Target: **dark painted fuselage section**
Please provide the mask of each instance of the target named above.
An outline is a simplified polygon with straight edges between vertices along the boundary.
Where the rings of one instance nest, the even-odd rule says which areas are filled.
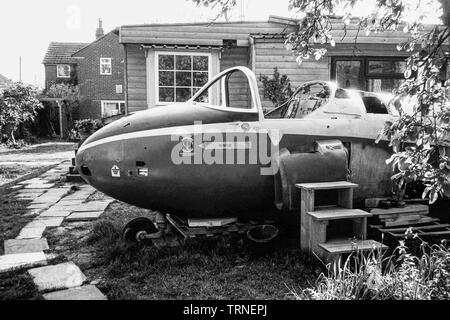
[[[311,152],[315,141],[337,139],[354,144],[356,153],[359,147],[362,152],[368,148],[386,153],[386,144],[375,145],[372,137],[353,137],[348,132],[347,123],[336,120],[319,121],[313,125],[309,122],[290,122],[284,119],[259,121],[259,113],[247,112],[228,112],[196,104],[180,104],[143,111],[116,121],[100,130],[87,139],[79,151],[76,158],[77,168],[87,182],[97,189],[114,198],[138,206],[186,217],[216,217],[233,216],[248,218],[275,211],[274,200],[274,175],[261,175],[261,168],[267,168],[271,164],[251,163],[237,163],[236,154],[234,163],[229,164],[205,163],[177,164],[173,162],[173,151],[183,136],[191,136],[194,140],[194,151],[190,154],[183,156],[187,162],[190,158],[193,162],[196,153],[204,152],[195,140],[194,122],[201,119],[203,125],[215,126],[220,130],[230,130],[235,133],[236,141],[245,140],[246,133],[241,124],[245,123],[253,130],[280,128],[283,134],[279,144],[269,137],[264,141],[257,143],[267,143],[267,150],[279,150],[286,148],[292,151]],[[318,172],[313,160],[305,164],[301,182],[333,181],[333,172]],[[352,180],[363,185],[360,198],[375,193],[364,176],[374,164],[362,162],[361,158],[355,158],[358,161],[360,176]],[[177,140],[172,137],[174,130],[182,128],[185,132]],[[255,144],[245,150],[248,159]],[[348,156],[350,162],[358,155],[352,154]],[[111,170],[116,166],[119,171],[119,176]],[[385,158],[371,160],[384,163]],[[223,133],[223,141],[228,138]],[[380,163],[374,167],[381,167]]]

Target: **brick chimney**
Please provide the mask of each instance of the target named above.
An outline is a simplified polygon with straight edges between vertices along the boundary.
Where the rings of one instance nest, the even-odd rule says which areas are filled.
[[[96,39],[97,39],[103,36],[104,34],[104,30],[102,26],[102,21],[103,20],[99,19],[99,25],[97,29],[96,30]]]

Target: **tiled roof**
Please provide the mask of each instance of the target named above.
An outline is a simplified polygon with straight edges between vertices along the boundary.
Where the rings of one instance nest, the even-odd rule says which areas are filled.
[[[88,43],[69,43],[51,42],[49,46],[46,54],[43,61],[43,64],[64,63],[76,63],[76,60],[71,57],[73,53],[77,52],[84,47],[88,45]]]

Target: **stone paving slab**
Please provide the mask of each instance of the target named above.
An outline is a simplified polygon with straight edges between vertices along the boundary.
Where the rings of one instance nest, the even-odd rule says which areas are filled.
[[[41,203],[35,204],[31,203],[31,204],[27,206],[27,209],[46,209],[50,207],[51,205],[51,203]]]
[[[68,262],[61,264],[31,269],[27,271],[33,278],[33,280],[39,291],[48,291],[72,288],[80,286],[86,281],[86,277],[76,265],[72,262]]]
[[[11,254],[41,252],[46,250],[50,250],[46,238],[41,238],[39,239],[12,239],[4,241],[4,251],[6,255]]]
[[[57,227],[61,225],[64,219],[64,217],[42,217],[40,216],[35,219],[27,224],[24,228],[29,228],[48,227]]]
[[[85,202],[80,205],[64,206],[62,203],[61,206],[58,202],[54,207],[58,206],[58,208],[60,208],[64,210],[69,210],[75,212],[79,212],[100,211],[104,211],[112,201],[92,201],[88,202]]]
[[[58,206],[78,206],[82,204],[83,202],[83,200],[82,199],[74,200],[67,200],[64,198],[58,202]]]
[[[27,185],[23,188],[28,189],[49,189],[54,186],[54,184],[50,184],[44,183],[42,184],[33,184]]]
[[[68,189],[58,189],[53,188],[48,191],[34,200],[33,200],[32,204],[53,204],[59,201],[68,191]]]
[[[18,184],[23,185],[35,183],[41,182],[43,180],[41,179],[37,177],[38,178],[34,178],[26,180],[19,182],[18,183]]]
[[[43,296],[45,300],[107,300],[106,296],[94,285],[87,285],[84,286],[63,290],[53,292],[45,294]]]
[[[104,211],[91,211],[89,212],[74,212],[69,216],[65,219],[68,222],[87,221],[97,220]]]
[[[33,227],[33,225],[29,226],[25,226],[20,232],[16,239],[32,239],[41,238],[47,226],[43,225],[36,225],[36,223]]]
[[[60,208],[55,208],[54,206],[49,209],[42,212],[39,216],[40,217],[66,217],[70,215],[73,211],[69,210],[65,210]]]
[[[0,256],[0,273],[5,272],[12,271],[40,266],[47,265],[47,259],[44,252],[36,252],[34,253],[28,253],[12,254]]]
[[[58,227],[63,223],[64,219],[64,217],[45,217],[39,216],[38,218],[34,220],[37,223],[41,223],[47,227]]]
[[[35,193],[41,193],[41,194],[45,192],[45,190],[41,189],[34,189],[28,188],[30,189],[21,189],[17,192],[20,194]]]

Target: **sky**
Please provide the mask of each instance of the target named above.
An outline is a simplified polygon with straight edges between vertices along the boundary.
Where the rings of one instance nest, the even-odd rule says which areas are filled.
[[[121,25],[152,23],[183,22],[200,22],[209,21],[216,16],[217,10],[196,6],[191,0],[129,0],[125,1],[109,0],[11,0],[0,3],[0,74],[15,81],[19,81],[19,56],[22,61],[22,81],[40,86],[44,84],[44,67],[42,63],[46,50],[50,42],[90,42],[94,40],[99,17],[103,20],[103,25],[105,33]],[[238,0],[241,4],[242,10],[238,7],[231,13],[231,20],[240,20],[243,11],[245,21],[260,21],[267,20],[270,15],[294,17],[295,13],[288,10],[289,0]],[[367,7],[363,6],[359,11],[367,11]]]

